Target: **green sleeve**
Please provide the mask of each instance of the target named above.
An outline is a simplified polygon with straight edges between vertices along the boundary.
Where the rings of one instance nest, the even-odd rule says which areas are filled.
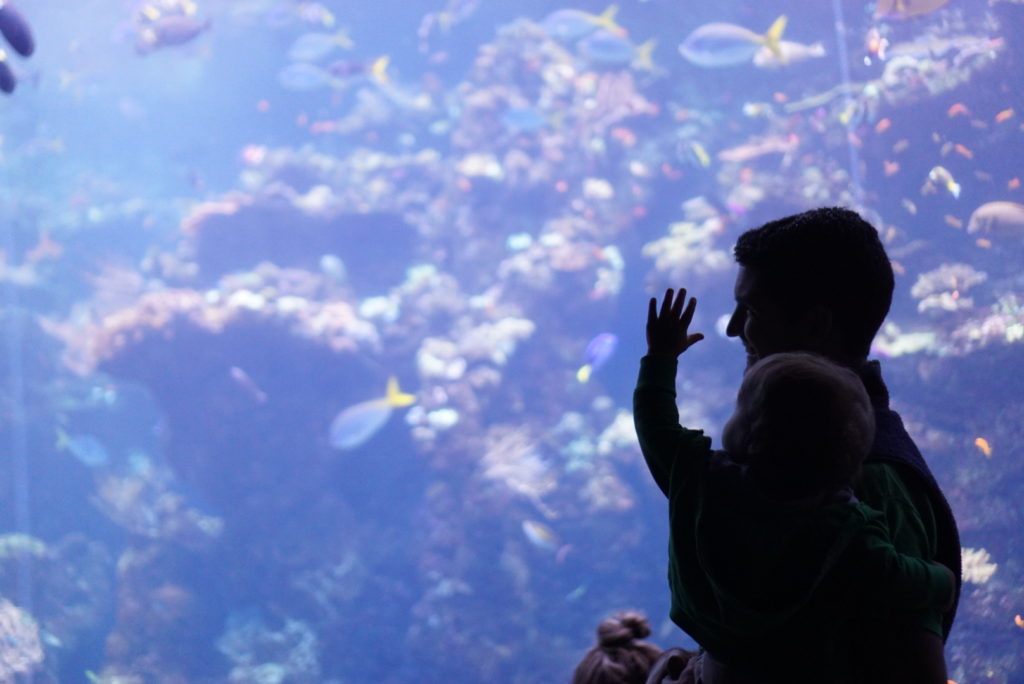
[[[930,609],[944,609],[951,604],[955,588],[955,579],[951,571],[942,566],[911,555],[899,553],[891,542],[882,514],[861,505],[867,519],[866,525],[855,538],[851,547],[853,567],[863,600],[859,604],[866,612],[884,616]]]
[[[644,458],[655,481],[664,494],[668,497],[674,467],[679,465],[681,455],[683,464],[693,462],[694,458],[684,458],[690,452],[709,453],[711,441],[700,431],[683,428],[680,424],[676,403],[675,380],[677,362],[675,358],[649,355],[642,358],[638,380],[633,399],[634,424]]]
[[[879,462],[869,462],[864,465],[862,476],[856,490],[858,498],[873,509],[882,513],[889,533],[889,539],[899,553],[927,560],[935,558],[937,545],[937,532],[933,511],[926,495],[916,495],[892,465]],[[902,622],[922,628],[942,636],[942,611],[932,605],[912,613],[906,612],[892,617]]]

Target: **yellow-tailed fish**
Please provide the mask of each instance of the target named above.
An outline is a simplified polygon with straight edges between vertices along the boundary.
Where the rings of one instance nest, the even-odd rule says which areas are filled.
[[[618,34],[602,29],[592,33],[577,43],[577,49],[580,54],[591,62],[612,66],[634,66],[639,69],[652,71],[654,67],[652,59],[652,54],[656,41],[652,39],[639,46],[635,46],[624,34]]]
[[[601,333],[589,341],[584,353],[585,364],[578,369],[576,376],[578,381],[582,383],[588,382],[593,373],[605,364],[613,354],[618,344],[617,336],[612,333]]]
[[[616,35],[623,36],[628,32],[614,20],[619,8],[614,4],[607,7],[601,14],[597,15],[578,9],[563,9],[554,11],[542,20],[540,25],[549,36],[557,40],[572,41],[581,38],[598,29],[602,29]]]
[[[726,23],[711,23],[703,25],[692,32],[679,47],[680,54],[690,62],[703,67],[722,67],[752,62],[755,55],[762,47],[766,47],[782,63],[786,63],[786,57],[779,44],[787,23],[787,15],[780,15],[764,34],[759,34],[739,25]]]
[[[977,437],[974,441],[974,445],[978,448],[985,457],[991,458],[992,454],[992,448],[989,442],[985,438],[981,437]]]
[[[945,188],[954,198],[958,198],[961,190],[960,186],[955,180],[950,172],[944,166],[935,166],[930,171],[928,177],[930,181]]]
[[[400,392],[396,377],[392,376],[388,379],[385,396],[356,404],[341,411],[331,423],[329,434],[330,443],[335,448],[344,450],[353,449],[363,444],[385,425],[390,417],[394,408],[405,407],[415,403],[415,395]]]
[[[875,18],[893,18],[904,19],[924,14],[938,9],[947,4],[950,0],[878,0],[876,4]]]

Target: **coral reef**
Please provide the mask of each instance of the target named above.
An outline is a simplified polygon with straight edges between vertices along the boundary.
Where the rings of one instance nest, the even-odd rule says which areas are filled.
[[[6,599],[0,598],[0,662],[0,681],[14,681],[17,675],[29,675],[43,661],[43,653],[38,626],[33,618]]]
[[[992,459],[964,465],[963,454],[980,435],[997,445],[1021,444],[1021,403],[978,399],[995,421],[958,415],[973,375],[996,378],[1003,396],[1017,396],[1024,317],[1014,273],[1002,279],[984,261],[942,264],[904,228],[884,220],[855,160],[880,115],[948,93],[1003,53],[1001,39],[979,41],[956,21],[918,47],[905,43],[866,80],[807,95],[776,92],[773,101],[702,111],[661,96],[658,72],[596,62],[524,18],[502,27],[478,52],[466,79],[450,89],[359,82],[348,114],[308,126],[329,143],[296,147],[247,146],[237,191],[209,195],[186,211],[170,244],[151,247],[137,272],[110,266],[93,278],[94,298],[45,326],[63,342],[66,366],[113,395],[129,386],[145,388],[162,415],[152,452],[137,460],[118,451],[106,467],[63,460],[88,487],[90,507],[124,539],[116,566],[102,544],[0,537],[0,558],[28,558],[44,566],[55,605],[37,600],[32,623],[11,604],[0,604],[12,624],[43,639],[22,638],[30,655],[0,658],[10,670],[60,661],[46,634],[70,644],[96,622],[104,601],[116,604],[99,679],[105,682],[274,682],[451,680],[537,681],[564,665],[580,620],[663,584],[662,565],[621,562],[663,553],[663,503],[643,469],[620,379],[576,380],[587,340],[621,322],[619,309],[643,291],[698,282],[728,308],[729,245],[739,225],[827,203],[859,207],[914,264],[908,311],[897,310],[874,347],[890,358],[896,385],[925,399],[902,409],[952,483],[950,495],[967,533],[1019,523],[1015,495],[991,489],[1021,468]],[[342,409],[382,401],[392,375],[416,401],[350,452],[332,448],[328,428]],[[971,626],[991,617],[1017,568],[965,548],[972,586]],[[732,398],[720,377],[694,374],[706,393],[680,399],[683,421],[713,428]],[[0,259],[0,280],[35,286],[38,268],[12,265]],[[53,373],[42,352],[25,360],[33,373]],[[384,644],[405,654],[396,673],[390,653],[371,657]],[[66,415],[43,422],[47,441]],[[1013,554],[983,541],[1000,560]]]

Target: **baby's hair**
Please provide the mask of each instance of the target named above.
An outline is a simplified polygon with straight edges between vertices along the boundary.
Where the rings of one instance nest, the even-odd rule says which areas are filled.
[[[875,428],[873,410],[862,381],[852,370],[838,365],[818,355],[802,352],[786,352],[767,356],[747,370],[738,398],[750,411],[746,449],[754,475],[772,494],[781,498],[793,498],[833,490],[853,484],[873,441]]]
[[[637,640],[645,638],[651,634],[650,626],[646,618],[639,613],[626,611],[604,620],[597,627],[597,643],[587,653],[577,666],[572,680],[574,684],[644,684],[652,666],[660,654],[660,649],[652,644]]]

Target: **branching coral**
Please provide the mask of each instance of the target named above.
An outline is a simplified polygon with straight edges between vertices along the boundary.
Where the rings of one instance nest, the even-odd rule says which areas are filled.
[[[972,298],[965,296],[966,292],[987,279],[987,274],[978,271],[968,264],[954,263],[942,265],[931,271],[920,274],[911,290],[911,295],[919,300],[918,307],[919,312],[953,312],[971,309],[974,303]]]
[[[0,681],[15,681],[18,675],[28,675],[44,660],[38,625],[33,618],[6,599],[0,597]]]

